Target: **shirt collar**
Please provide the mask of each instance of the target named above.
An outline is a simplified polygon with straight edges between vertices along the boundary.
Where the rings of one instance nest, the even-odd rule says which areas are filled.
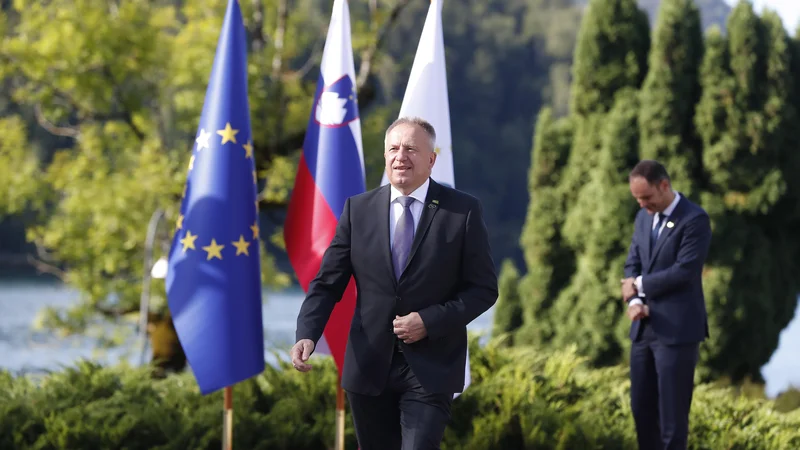
[[[427,194],[430,184],[430,177],[424,183],[409,195],[411,197],[420,202],[424,204],[426,200]],[[404,195],[400,191],[393,186],[391,186],[390,204],[392,203],[399,197]]]
[[[681,197],[679,193],[675,191],[673,191],[675,195],[674,199],[673,200],[670,204],[661,214],[662,214],[668,217],[672,215]]]

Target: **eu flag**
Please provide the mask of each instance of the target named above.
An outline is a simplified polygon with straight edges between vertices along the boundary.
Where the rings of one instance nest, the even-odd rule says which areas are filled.
[[[197,134],[189,162],[187,179],[170,255],[166,282],[168,302],[178,336],[202,393],[207,394],[258,374],[264,370],[264,355],[260,268],[256,195],[257,191],[247,93],[247,63],[246,36],[238,1],[230,0],[220,35]]]

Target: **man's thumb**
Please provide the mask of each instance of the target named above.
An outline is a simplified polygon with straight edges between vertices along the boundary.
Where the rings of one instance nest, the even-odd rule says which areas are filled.
[[[303,361],[307,361],[309,359],[312,349],[312,345],[308,343],[304,343],[303,345],[302,358]]]

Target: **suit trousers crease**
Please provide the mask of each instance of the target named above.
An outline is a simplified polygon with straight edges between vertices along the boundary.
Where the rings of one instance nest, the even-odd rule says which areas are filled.
[[[665,345],[660,343],[649,322],[646,318],[640,324],[638,336],[632,342],[630,358],[631,393],[631,406],[637,432],[639,450],[662,450],[687,449],[689,416],[693,392],[694,373],[698,358],[698,343],[675,345]]]
[[[418,382],[402,352],[395,349],[386,388],[379,396],[365,395],[347,391],[347,394],[360,450],[438,450],[446,427],[451,417],[452,394],[434,394],[426,392]]]

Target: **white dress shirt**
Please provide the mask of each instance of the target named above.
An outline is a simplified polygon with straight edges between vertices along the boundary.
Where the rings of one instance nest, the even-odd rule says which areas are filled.
[[[671,216],[675,209],[680,199],[680,194],[673,191],[675,195],[673,200],[670,204],[663,212],[667,217]],[[640,275],[635,278],[635,284],[639,297],[645,297],[644,289],[642,283],[642,276]],[[662,213],[655,213],[653,218],[653,222],[651,230],[656,226]],[[644,304],[639,298],[634,298],[628,304],[629,307],[637,304]],[[659,238],[666,224],[666,221],[662,221],[658,233]]]
[[[390,246],[393,242],[396,225],[402,214],[404,209],[402,204],[396,199],[404,195],[392,185],[391,187],[389,215],[390,233]],[[414,225],[414,229],[417,229],[423,209],[430,183],[430,178],[423,184],[409,195],[416,200],[409,207],[413,217]]]

